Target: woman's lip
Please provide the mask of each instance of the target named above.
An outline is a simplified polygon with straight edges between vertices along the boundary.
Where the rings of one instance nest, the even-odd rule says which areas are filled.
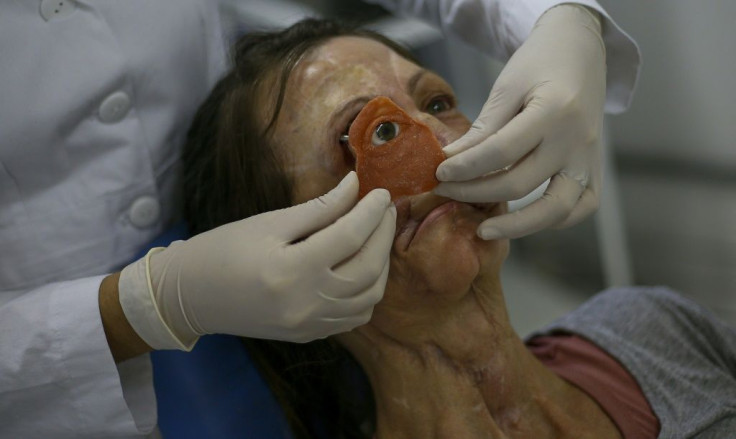
[[[406,235],[410,235],[413,236],[413,232],[418,222],[410,217],[410,199],[407,197],[402,197],[395,201],[395,205],[397,210],[397,222],[394,240],[396,244],[402,244],[406,239]],[[408,243],[402,246],[404,250],[408,247]]]
[[[464,203],[450,199],[434,207],[422,218],[411,218],[411,205],[407,197],[396,202],[396,206],[398,210],[398,216],[395,243],[402,249],[406,251],[414,240],[418,233],[436,221],[447,213],[465,205],[469,206],[488,215],[489,218],[503,213],[504,209],[500,208],[503,203],[491,203],[487,204],[473,203]]]
[[[459,204],[457,201],[450,200],[437,206],[430,211],[422,220],[415,229],[412,237],[409,243],[425,228],[431,224],[444,215],[453,211],[457,208]]]

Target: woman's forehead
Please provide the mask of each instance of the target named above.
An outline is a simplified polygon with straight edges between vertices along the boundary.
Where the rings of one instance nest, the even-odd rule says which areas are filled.
[[[359,36],[340,36],[328,39],[313,50],[307,58],[320,58],[326,60],[334,58],[340,60],[348,59],[354,62],[368,61],[375,57],[380,61],[390,54],[401,58],[409,63],[411,62],[402,57],[391,48],[381,42],[371,38]]]
[[[332,89],[339,85],[346,85],[350,84],[356,87],[370,87],[374,82],[384,86],[405,84],[407,79],[421,68],[412,62],[403,57],[387,46],[379,42],[368,38],[351,36],[344,36],[330,39],[310,52],[304,59],[300,61],[292,76],[293,84],[303,92],[310,91],[317,93]]]

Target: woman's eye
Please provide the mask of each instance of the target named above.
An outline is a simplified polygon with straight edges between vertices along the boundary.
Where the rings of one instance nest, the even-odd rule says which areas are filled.
[[[376,128],[371,139],[374,146],[378,146],[383,144],[395,138],[399,133],[399,126],[394,122],[381,122]]]
[[[451,104],[444,98],[436,98],[431,101],[427,106],[426,111],[430,114],[437,114],[451,109]]]

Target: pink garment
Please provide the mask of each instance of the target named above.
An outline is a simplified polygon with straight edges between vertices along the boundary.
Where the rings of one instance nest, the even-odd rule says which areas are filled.
[[[564,379],[575,385],[595,399],[613,421],[625,439],[656,439],[660,429],[660,424],[638,384],[628,371],[614,358],[594,344],[576,335],[570,334],[553,335],[536,337],[527,342],[527,347],[545,366]]]

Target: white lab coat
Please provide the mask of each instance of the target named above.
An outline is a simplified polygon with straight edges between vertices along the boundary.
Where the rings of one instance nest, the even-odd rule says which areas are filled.
[[[526,40],[539,17],[550,8],[562,3],[575,3],[587,6],[600,12],[602,16],[602,36],[606,47],[607,83],[605,110],[609,113],[620,113],[628,107],[632,98],[640,66],[640,54],[636,44],[608,15],[595,0],[574,0],[570,1],[552,0],[366,0],[367,2],[379,4],[396,13],[424,19],[442,29],[445,34],[452,34],[469,44],[500,60],[506,61],[521,44]]]
[[[99,315],[97,296],[101,278],[125,265],[147,243],[172,224],[179,211],[177,191],[179,151],[193,113],[225,68],[225,59],[215,0],[97,0],[93,1],[25,0],[0,3],[0,438],[68,438],[139,437],[151,433],[157,421],[149,358],[145,355],[116,366],[108,348]],[[524,40],[541,13],[559,0],[486,0],[477,3],[480,14],[458,7],[468,1],[417,1],[382,1],[383,5],[419,15],[473,42],[484,41],[485,50],[503,58]],[[626,107],[636,79],[638,55],[635,45],[608,20],[605,30],[609,54],[608,107],[614,110]],[[588,0],[580,2],[601,9]]]
[[[178,212],[176,190],[180,147],[194,112],[226,67],[216,2],[192,0],[93,0],[74,3],[57,0],[49,12],[40,0],[4,1],[0,5],[0,291],[0,438],[62,438],[139,437],[155,426],[156,414],[149,359],[146,355],[116,367],[109,351],[99,316],[97,294],[102,274],[119,270],[148,242],[170,226]]]

